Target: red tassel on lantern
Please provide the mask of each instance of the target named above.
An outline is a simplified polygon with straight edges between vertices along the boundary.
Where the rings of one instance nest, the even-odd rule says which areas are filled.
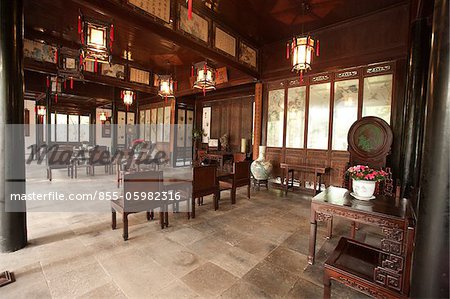
[[[110,50],[112,50],[114,39],[114,25],[111,25],[110,34]]]
[[[320,44],[319,40],[317,40],[316,55],[319,56],[320,52]]]
[[[290,43],[288,42],[286,46],[286,59],[289,59],[290,57]]]
[[[98,67],[98,62],[97,58],[95,58],[94,67],[94,72],[97,73]]]
[[[203,88],[203,95],[206,96],[206,90],[207,89]]]
[[[58,101],[58,95],[56,92],[55,97],[55,103],[59,102]]]
[[[78,34],[81,34],[82,32],[82,25],[81,16],[78,16]]]
[[[70,78],[70,89],[73,90],[74,82],[73,78]]]
[[[301,83],[305,82],[303,80],[303,71],[300,71],[300,83]]]
[[[193,5],[192,0],[188,0],[188,20],[192,20],[192,15]]]
[[[46,81],[46,87],[49,88],[50,86],[50,78],[51,77],[47,76]]]
[[[195,76],[194,75],[194,66],[191,66],[191,77]]]

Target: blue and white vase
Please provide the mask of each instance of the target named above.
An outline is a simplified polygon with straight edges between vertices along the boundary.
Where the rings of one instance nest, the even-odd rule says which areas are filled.
[[[268,180],[270,177],[273,168],[272,164],[268,161],[265,160],[265,158],[266,146],[259,146],[259,153],[258,158],[254,161],[252,162],[251,167],[251,171],[253,175],[254,178],[258,180]]]

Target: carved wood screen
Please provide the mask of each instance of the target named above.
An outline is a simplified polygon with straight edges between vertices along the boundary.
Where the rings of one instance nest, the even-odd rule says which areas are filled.
[[[302,83],[297,79],[272,82],[265,84],[264,106],[265,122],[263,128],[265,132],[263,143],[267,145],[266,159],[271,160],[274,165],[274,177],[281,175],[279,167],[279,162],[325,166],[331,167],[330,177],[325,178],[327,183],[338,186],[344,186],[343,175],[349,159],[347,136],[348,130],[353,123],[364,116],[377,116],[390,122],[395,80],[395,63],[391,62],[363,66],[345,70],[307,76]],[[312,181],[312,177],[306,179]]]

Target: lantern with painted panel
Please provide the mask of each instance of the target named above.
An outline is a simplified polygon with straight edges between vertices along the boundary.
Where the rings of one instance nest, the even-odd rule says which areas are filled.
[[[301,36],[297,36],[287,43],[287,59],[291,58],[292,66],[292,71],[295,72],[300,73],[300,78],[303,82],[303,74],[310,70],[313,62],[314,56],[319,56],[319,41],[314,39],[311,35],[303,35]]]
[[[193,68],[193,76],[195,73],[195,77],[194,88],[201,89],[205,95],[206,91],[211,90],[215,90],[216,88],[216,70],[212,67],[205,61],[203,62],[197,63]]]
[[[83,80],[84,78],[82,72],[83,67],[80,62],[80,51],[75,50],[68,48],[63,47],[63,48],[58,49],[57,68],[58,77],[62,78],[64,86],[68,80],[70,84],[70,89],[73,89],[74,84],[73,81],[74,79]]]
[[[35,107],[36,111],[37,117],[39,121],[39,123],[41,123],[42,125],[45,116],[46,114],[46,107],[42,105],[38,105]]]
[[[158,95],[165,99],[165,100],[170,99],[175,97],[174,94],[174,87],[175,83],[173,80],[171,75],[158,75],[158,80],[159,90]]]
[[[123,90],[121,93],[121,97],[123,101],[127,108],[131,105],[132,105],[136,95],[135,95],[134,91],[130,90]]]
[[[114,39],[114,28],[113,24],[92,19],[80,15],[78,18],[78,32],[80,36],[82,46],[80,60],[94,61],[94,71],[97,72],[98,66],[97,68],[98,63],[111,63],[112,55],[112,50]]]
[[[103,123],[107,120],[107,116],[106,116],[105,112],[101,112],[99,118],[99,120]]]

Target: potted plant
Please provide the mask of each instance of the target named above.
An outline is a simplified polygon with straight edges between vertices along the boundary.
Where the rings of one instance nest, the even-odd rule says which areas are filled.
[[[198,157],[197,156],[198,146],[199,144],[202,140],[204,136],[206,136],[203,129],[195,128],[192,131],[192,136],[194,147],[194,157],[196,161]]]
[[[362,200],[369,200],[374,198],[373,196],[377,182],[384,180],[388,174],[382,170],[375,170],[367,166],[361,165],[357,165],[349,168],[347,172],[352,179],[352,185],[353,191],[352,195],[356,198]]]

